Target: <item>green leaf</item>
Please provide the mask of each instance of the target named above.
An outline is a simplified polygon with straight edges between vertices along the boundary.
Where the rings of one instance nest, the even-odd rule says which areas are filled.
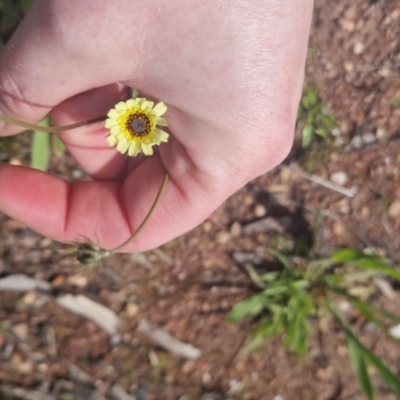
[[[245,347],[245,351],[250,351],[258,347],[264,343],[267,338],[277,335],[283,332],[284,328],[284,322],[282,314],[274,315],[274,316],[270,315],[263,320],[258,326],[252,334],[253,337],[250,343]]]
[[[312,107],[309,111],[309,115],[312,115],[312,117],[310,117],[310,121],[312,121],[314,122],[317,117],[319,117],[320,114],[321,116],[321,112],[324,106],[322,103],[318,103]]]
[[[246,264],[245,267],[246,270],[250,278],[257,287],[263,289],[265,288],[265,284],[261,277],[257,272],[254,267],[250,264]]]
[[[292,273],[293,272],[293,268],[289,258],[282,253],[274,249],[270,248],[267,249],[267,250],[270,255],[271,255],[279,261],[285,268],[287,270]]]
[[[328,271],[335,263],[333,260],[329,259],[321,259],[317,260],[309,261],[306,267],[306,275],[309,280],[313,282],[314,281],[321,278],[322,276],[328,272]]]
[[[35,131],[33,134],[33,139],[31,147],[31,160],[30,167],[44,171],[47,171],[50,155],[50,137],[49,133]],[[38,125],[45,126],[49,126],[49,119],[47,118]]]
[[[351,332],[352,337],[360,351],[362,352],[364,359],[370,363],[377,371],[385,381],[388,385],[396,394],[400,395],[400,378],[391,371],[382,361],[379,357],[378,357],[361,343],[353,332]],[[346,334],[351,330],[347,329]]]
[[[385,274],[394,278],[400,280],[400,272],[399,272],[389,265],[379,256],[366,254],[362,252],[352,249],[344,249],[335,253],[330,257],[335,261],[341,263],[346,262],[352,265],[360,268],[374,270],[383,274]]]
[[[290,288],[286,285],[281,285],[283,284],[279,285],[276,285],[269,287],[262,292],[266,297],[273,297],[279,295],[290,295]]]
[[[269,283],[278,280],[279,276],[282,273],[278,271],[273,271],[271,272],[265,273],[261,275],[261,280],[262,278],[263,283]]]
[[[234,322],[238,321],[246,317],[254,316],[260,313],[264,308],[264,301],[263,303],[264,297],[261,295],[255,295],[242,301],[235,305],[228,315],[228,319]]]
[[[368,302],[357,299],[351,298],[349,300],[351,303],[364,317],[380,326],[384,325],[383,324],[385,319],[391,322],[400,323],[400,316],[395,315],[383,309]]]
[[[377,357],[374,353],[364,346],[358,338],[351,329],[340,312],[336,308],[332,302],[328,300],[328,305],[332,313],[335,317],[340,323],[346,334],[346,337],[350,337],[350,338],[354,343],[356,345],[364,360],[373,366],[392,390],[398,395],[400,395],[400,378],[393,373],[382,361],[379,357]]]
[[[350,335],[346,334],[348,349],[348,353],[350,361],[356,376],[361,386],[369,400],[374,400],[375,398],[374,391],[371,382],[362,353],[361,353],[358,345]]]
[[[305,109],[309,109],[310,108],[317,103],[318,99],[318,89],[314,88],[311,88],[304,93],[301,100],[301,106],[305,108]]]
[[[312,141],[314,134],[314,129],[313,125],[306,124],[303,129],[302,132],[302,147],[305,148],[309,147],[312,142]]]
[[[336,120],[332,117],[326,114],[322,113],[321,112],[318,116],[319,119],[324,126],[325,127],[329,129],[335,128],[338,125]]]
[[[56,151],[62,155],[65,154],[66,149],[63,143],[60,138],[56,135],[52,135],[53,140],[52,141],[52,146]]]
[[[328,136],[329,132],[325,127],[320,127],[316,128],[314,132],[319,136],[325,138]]]

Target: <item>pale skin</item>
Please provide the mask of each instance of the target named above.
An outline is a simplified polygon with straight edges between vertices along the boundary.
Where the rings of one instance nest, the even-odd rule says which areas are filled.
[[[137,88],[140,94],[148,98],[164,101],[168,107],[166,116],[171,137],[154,156],[131,159],[119,154],[105,142],[107,131],[100,122],[60,134],[69,151],[94,180],[71,184],[57,177],[27,168],[8,165],[0,166],[0,210],[44,235],[63,242],[73,242],[84,236],[106,249],[115,247],[126,240],[140,223],[151,206],[166,170],[170,178],[158,208],[145,228],[123,251],[142,251],[156,247],[193,228],[205,219],[228,197],[252,179],[273,168],[285,158],[291,148],[297,108],[301,92],[313,1],[304,0],[35,0],[27,16],[0,56],[0,112],[31,122],[37,122],[50,112],[56,125],[63,125],[104,116],[113,105],[127,96],[127,86]],[[0,136],[15,134],[22,129],[4,123],[0,128]]]

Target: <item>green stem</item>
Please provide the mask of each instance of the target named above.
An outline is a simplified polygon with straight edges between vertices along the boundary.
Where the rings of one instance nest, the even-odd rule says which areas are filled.
[[[149,211],[142,222],[133,234],[125,241],[120,245],[110,251],[110,253],[114,253],[120,250],[131,242],[143,229],[147,224],[158,205],[160,201],[165,188],[168,181],[168,173],[165,173],[161,184],[156,197]]]
[[[30,130],[51,133],[53,133],[65,131],[77,128],[91,123],[101,121],[105,118],[99,118],[90,120],[86,120],[81,122],[68,125],[60,126],[53,126],[47,127],[39,125],[29,123],[13,117],[1,114],[0,115],[0,121],[19,126]]]

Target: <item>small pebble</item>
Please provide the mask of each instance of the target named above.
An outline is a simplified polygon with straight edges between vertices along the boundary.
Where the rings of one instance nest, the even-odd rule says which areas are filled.
[[[230,379],[229,382],[229,395],[236,395],[241,391],[243,387],[243,383],[240,381],[236,379]]]
[[[37,298],[37,296],[36,292],[32,291],[28,291],[22,298],[22,302],[27,305],[33,305]]]
[[[341,205],[339,209],[340,213],[343,214],[348,214],[350,211],[350,206],[345,204],[343,205]]]
[[[88,283],[88,280],[86,276],[78,274],[74,274],[76,275],[69,276],[67,279],[67,283],[68,283],[71,285],[76,286],[82,288],[86,287]]]
[[[242,228],[240,223],[236,221],[231,226],[230,231],[231,235],[236,237],[241,235],[242,229]]]
[[[128,316],[132,318],[137,316],[139,312],[139,306],[135,303],[131,302],[128,302],[126,306],[126,311],[128,315]]]
[[[81,170],[77,169],[73,169],[71,173],[72,178],[75,179],[81,179],[83,176],[83,172]]]
[[[265,216],[267,212],[266,208],[262,205],[257,203],[254,209],[254,215],[259,218],[263,217]]]
[[[356,55],[360,55],[364,50],[365,48],[365,44],[362,42],[356,42],[353,47],[353,51]]]
[[[365,145],[369,145],[375,143],[377,140],[376,136],[372,133],[371,132],[367,132],[362,135],[362,140]]]
[[[393,157],[391,156],[386,156],[384,160],[385,164],[388,165],[392,165],[394,162],[395,161]]]
[[[388,212],[388,216],[392,218],[399,218],[400,216],[400,200],[398,200],[394,202],[390,205]]]
[[[330,180],[334,183],[342,186],[345,185],[348,180],[348,176],[346,172],[344,171],[338,171],[333,173],[332,173],[330,177]]]
[[[48,365],[44,363],[40,363],[38,366],[38,370],[42,373],[46,373],[48,370]]]
[[[231,234],[229,232],[223,231],[221,233],[220,231],[216,237],[217,242],[220,244],[224,244],[228,243],[231,239]]]
[[[342,28],[347,31],[350,32],[354,31],[355,25],[356,24],[352,21],[343,18],[339,20],[339,24],[341,27]]]
[[[350,73],[354,71],[354,64],[351,62],[347,61],[345,62],[344,62],[343,66],[346,71],[346,72]]]
[[[61,286],[65,283],[65,279],[66,280],[64,275],[57,275],[52,281],[52,286],[55,288],[57,288]]]
[[[207,233],[211,231],[213,227],[213,225],[211,221],[207,220],[203,223],[203,230]]]
[[[51,239],[47,238],[42,238],[44,239],[40,239],[39,244],[40,247],[43,248],[49,247],[53,242]]]
[[[400,339],[400,324],[399,324],[395,326],[390,329],[390,331],[389,331],[391,336],[397,339]]]
[[[10,157],[9,164],[12,165],[18,165],[18,166],[22,165],[22,163],[18,158],[14,157],[12,157],[11,159]]]
[[[347,301],[341,301],[341,302],[337,304],[340,311],[346,314],[347,313],[352,309],[351,303]]]
[[[340,128],[336,127],[337,128],[333,128],[331,131],[332,136],[337,137],[341,136],[342,133],[341,132]]]
[[[112,334],[110,337],[109,342],[112,347],[118,346],[122,342],[122,338],[121,335],[117,334]]]
[[[359,149],[363,147],[363,141],[361,137],[362,136],[357,135],[353,137],[351,141],[351,146],[356,149]]]
[[[384,78],[385,78],[389,77],[391,73],[391,69],[388,67],[384,67],[378,70],[378,75],[379,75]]]
[[[245,196],[243,201],[246,206],[249,206],[253,204],[254,203],[254,199],[252,195],[247,195]]]
[[[13,326],[12,330],[16,336],[18,336],[21,340],[25,340],[28,336],[28,325],[24,323],[20,323]]]
[[[370,321],[369,321],[364,324],[363,329],[364,332],[369,332],[367,333],[375,332],[378,328],[376,324]]]
[[[202,376],[202,380],[204,384],[207,384],[211,382],[212,378],[210,374],[208,373],[204,373]]]
[[[383,127],[378,127],[376,131],[376,135],[377,139],[381,139],[385,137],[387,134],[387,130]]]

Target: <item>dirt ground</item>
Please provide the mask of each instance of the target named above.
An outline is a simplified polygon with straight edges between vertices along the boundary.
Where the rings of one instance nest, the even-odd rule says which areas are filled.
[[[265,228],[251,233],[246,227],[251,222],[269,217],[282,228],[280,236],[295,243],[312,238],[312,228],[317,214],[323,215],[314,246],[317,254],[326,255],[341,247],[371,248],[390,259],[396,267],[400,262],[400,6],[396,0],[340,0],[336,1],[316,0],[307,69],[307,85],[317,86],[327,110],[339,123],[329,142],[316,140],[306,152],[299,147],[299,132],[292,152],[283,165],[251,182],[233,196],[199,227],[157,250],[137,255],[113,255],[96,270],[84,269],[73,262],[64,245],[39,236],[21,224],[0,214],[0,278],[19,273],[50,283],[50,291],[0,291],[0,399],[28,399],[207,400],[358,400],[364,398],[348,362],[344,336],[332,322],[312,335],[309,352],[301,361],[283,349],[280,337],[272,338],[259,350],[247,354],[241,351],[254,325],[250,320],[232,325],[225,317],[232,306],[252,293],[253,288],[239,261],[240,255],[255,259],[264,257],[266,247],[277,240],[277,228]],[[56,300],[66,294],[83,295],[111,309],[121,320],[119,331],[110,335],[94,323],[61,307]],[[400,374],[400,349],[353,311],[351,322],[362,340]],[[138,327],[143,320],[150,321],[177,338],[201,350],[201,356],[195,360],[172,354],[158,346]],[[51,172],[72,180],[82,178],[82,172],[69,157],[55,154],[52,159]],[[372,300],[392,310],[400,309],[400,287],[395,287],[392,299],[379,294]],[[377,374],[371,373],[380,400],[396,399]],[[353,197],[325,187],[312,180],[316,175],[355,192]],[[24,146],[18,160],[25,162],[27,155]],[[10,162],[10,156],[2,154],[0,162]]]

